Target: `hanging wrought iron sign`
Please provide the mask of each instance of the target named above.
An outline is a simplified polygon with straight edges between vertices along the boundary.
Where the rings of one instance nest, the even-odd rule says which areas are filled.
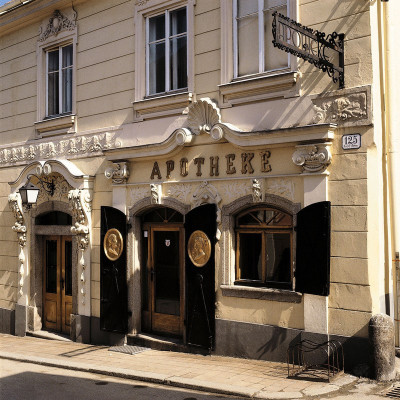
[[[344,88],[344,34],[339,34],[335,32],[327,35],[324,33],[305,26],[281,14],[274,12],[272,25],[273,41],[273,45],[278,48],[294,55],[307,61],[328,74],[332,79],[334,83],[339,82],[339,88]]]

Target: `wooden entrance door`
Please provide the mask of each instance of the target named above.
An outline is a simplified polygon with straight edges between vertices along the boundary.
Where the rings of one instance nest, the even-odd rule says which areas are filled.
[[[183,231],[182,227],[168,227],[150,227],[149,256],[148,269],[150,277],[150,307],[151,330],[154,332],[181,336],[183,332],[183,323],[184,307],[183,294],[184,290],[183,267]]]
[[[44,238],[44,275],[43,273],[44,310],[43,314],[44,326],[46,329],[58,331],[69,334],[70,332],[70,315],[72,312],[72,238],[69,236],[48,236]]]

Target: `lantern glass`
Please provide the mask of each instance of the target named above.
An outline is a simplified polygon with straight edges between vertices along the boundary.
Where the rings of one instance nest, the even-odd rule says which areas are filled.
[[[40,189],[38,188],[30,182],[27,182],[24,186],[19,189],[19,192],[21,196],[22,204],[25,205],[31,205],[36,203]]]

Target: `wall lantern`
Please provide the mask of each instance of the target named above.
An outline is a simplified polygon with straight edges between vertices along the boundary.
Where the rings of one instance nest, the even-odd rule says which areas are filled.
[[[22,204],[27,210],[31,209],[33,205],[37,204],[37,199],[39,194],[40,188],[39,188],[30,182],[30,178],[34,175],[37,178],[42,188],[52,197],[55,191],[55,185],[52,179],[48,181],[40,179],[38,176],[32,174],[32,175],[28,175],[26,184],[19,189],[20,197],[21,195]]]

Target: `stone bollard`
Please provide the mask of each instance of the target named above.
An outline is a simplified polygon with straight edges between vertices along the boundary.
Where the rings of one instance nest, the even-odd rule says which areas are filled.
[[[370,319],[369,326],[369,337],[371,349],[371,366],[372,378],[381,381],[388,381],[396,379],[395,361],[394,325],[392,319],[388,316],[384,314],[377,314]]]

